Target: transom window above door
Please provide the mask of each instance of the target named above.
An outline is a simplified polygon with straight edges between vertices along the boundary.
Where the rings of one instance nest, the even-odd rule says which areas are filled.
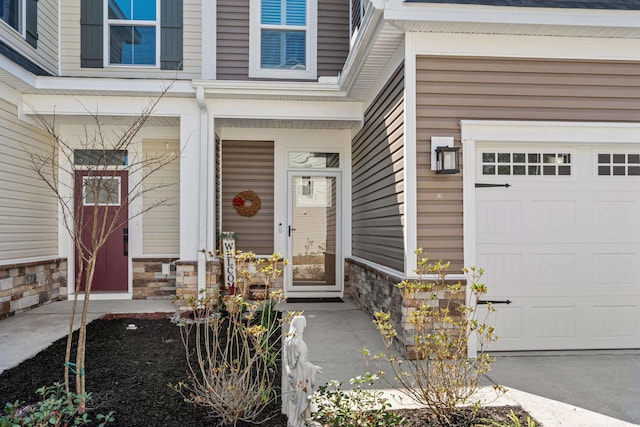
[[[540,175],[551,176],[566,176],[571,175],[571,163],[572,157],[570,153],[554,152],[483,152],[481,156],[482,166],[482,175],[488,176],[493,175],[536,176]]]
[[[317,79],[316,70],[317,66],[316,51],[317,0],[251,0],[250,17],[250,56],[249,77],[292,79]]]
[[[109,65],[144,65],[153,66],[157,64],[159,55],[158,38],[159,31],[158,4],[156,0],[108,0],[108,10],[107,17],[109,61]]]
[[[339,153],[321,152],[288,152],[288,168],[315,169],[340,168],[340,157]]]

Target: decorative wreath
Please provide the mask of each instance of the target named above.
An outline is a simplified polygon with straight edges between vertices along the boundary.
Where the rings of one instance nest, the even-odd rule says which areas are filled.
[[[261,201],[258,195],[254,192],[250,190],[246,190],[239,193],[233,198],[233,205],[236,211],[239,215],[247,217],[251,217],[257,214],[261,207]]]

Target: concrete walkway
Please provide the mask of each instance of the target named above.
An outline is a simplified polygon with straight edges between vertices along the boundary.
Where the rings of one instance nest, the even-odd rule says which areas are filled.
[[[640,406],[637,399],[640,394],[640,352],[570,353],[550,355],[499,356],[488,379],[509,387],[509,392],[493,404],[520,405],[546,426],[597,427],[610,427],[636,425],[640,422]],[[282,304],[281,309],[288,311],[302,310],[308,319],[304,337],[308,346],[311,360],[322,367],[321,383],[334,379],[342,381],[345,388],[349,388],[349,379],[376,369],[366,363],[359,350],[366,345],[373,352],[384,350],[380,338],[372,323],[372,319],[347,299],[344,303],[308,303]],[[36,354],[54,341],[66,335],[71,302],[65,301],[50,304],[0,321],[0,371],[14,366]],[[173,304],[166,300],[137,300],[133,301],[92,301],[90,305],[90,319],[96,319],[108,313],[174,312]],[[406,397],[401,404],[394,399],[394,406],[407,406]],[[391,396],[395,393],[390,390],[384,390]]]

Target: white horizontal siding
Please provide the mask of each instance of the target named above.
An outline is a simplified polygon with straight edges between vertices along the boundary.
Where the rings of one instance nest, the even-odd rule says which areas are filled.
[[[201,2],[197,0],[183,0],[183,70],[178,72],[171,70],[162,70],[158,68],[128,67],[84,68],[80,68],[80,0],[66,1],[62,2],[61,42],[61,75],[66,76],[99,77],[128,78],[138,78],[197,79],[201,78],[201,66],[202,44],[201,40],[202,20],[202,11]]]
[[[57,52],[58,46],[58,35],[57,28],[58,4],[57,0],[40,0],[38,3],[38,33],[37,50],[27,43],[24,35],[17,32],[3,21],[0,20],[0,39],[24,56],[40,66],[52,74],[56,75],[58,70]]]
[[[145,193],[143,197],[143,206],[145,210],[162,201],[167,201],[163,205],[155,207],[143,214],[143,255],[179,256],[180,250],[179,246],[180,228],[180,194],[179,190],[180,170],[180,164],[179,141],[171,140],[143,140],[143,152],[145,158],[159,157],[174,152],[176,160],[170,163],[148,177],[143,184],[145,188],[151,188],[155,186],[169,186]]]
[[[17,260],[27,260],[33,258],[57,256],[58,250],[57,199],[37,175],[32,166],[26,150],[32,153],[43,155],[51,151],[51,143],[47,135],[38,129],[17,119],[17,107],[0,99],[0,264]]]

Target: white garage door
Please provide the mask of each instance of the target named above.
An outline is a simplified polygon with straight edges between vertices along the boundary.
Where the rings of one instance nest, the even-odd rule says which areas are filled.
[[[500,339],[491,348],[497,350],[640,348],[640,146],[613,147],[582,146],[498,145],[478,144],[476,151],[476,241],[477,265],[486,269],[484,280],[490,290],[486,299],[500,301],[511,300],[512,304],[497,304],[493,319]]]

